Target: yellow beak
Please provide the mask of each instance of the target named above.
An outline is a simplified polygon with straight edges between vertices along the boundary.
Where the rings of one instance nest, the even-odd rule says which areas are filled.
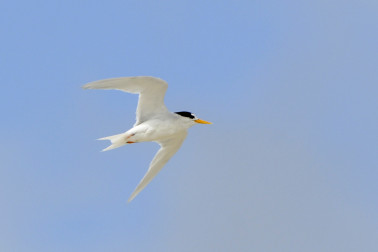
[[[208,124],[213,124],[210,122],[199,119],[193,121],[197,122],[195,123]]]

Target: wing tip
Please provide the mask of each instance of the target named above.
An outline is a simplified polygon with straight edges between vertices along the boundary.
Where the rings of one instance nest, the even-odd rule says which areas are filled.
[[[137,186],[130,196],[128,200],[128,204],[129,203],[144,189],[148,183],[146,185],[144,182],[144,177],[142,180]]]
[[[127,202],[128,203],[129,203],[136,197],[138,193],[134,192],[133,192],[129,198]]]
[[[91,87],[90,83],[88,84],[86,84],[80,87],[83,89],[93,89],[93,87]]]

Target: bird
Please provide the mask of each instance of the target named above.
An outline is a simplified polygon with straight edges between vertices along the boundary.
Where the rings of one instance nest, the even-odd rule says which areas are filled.
[[[113,89],[139,95],[138,103],[136,111],[136,121],[132,128],[123,133],[97,139],[100,140],[109,140],[112,144],[101,151],[106,151],[120,147],[129,144],[145,142],[156,142],[161,146],[152,160],[146,173],[134,190],[128,200],[130,202],[146,187],[178,150],[186,138],[188,129],[197,124],[212,124],[212,123],[198,118],[195,114],[187,111],[170,112],[164,104],[164,98],[168,86],[167,82],[159,78],[150,76],[136,76],[134,77],[123,77],[104,79],[88,83],[81,87],[84,89]]]

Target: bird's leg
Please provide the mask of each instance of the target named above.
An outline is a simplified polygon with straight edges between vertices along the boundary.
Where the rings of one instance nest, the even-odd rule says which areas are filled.
[[[126,137],[126,140],[130,138],[135,135],[135,134],[136,133],[132,134]],[[132,143],[136,143],[133,141],[126,141],[126,143],[131,144]]]

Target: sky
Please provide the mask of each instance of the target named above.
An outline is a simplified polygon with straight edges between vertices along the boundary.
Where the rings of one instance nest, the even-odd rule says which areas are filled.
[[[0,77],[2,88],[0,96],[2,142],[0,148],[0,251],[95,251],[262,251],[267,252],[378,251],[378,135],[378,91],[378,2],[373,0],[265,1],[116,1],[21,1],[0,1]],[[107,152],[99,152],[108,144],[94,139],[127,131],[134,123],[138,96],[117,91],[81,90],[83,84],[104,78],[145,75],[160,77],[170,84],[164,101],[171,111],[190,111],[214,124],[193,126],[182,147],[152,182],[128,205],[127,199],[146,171],[158,147],[156,143],[133,144]]]

